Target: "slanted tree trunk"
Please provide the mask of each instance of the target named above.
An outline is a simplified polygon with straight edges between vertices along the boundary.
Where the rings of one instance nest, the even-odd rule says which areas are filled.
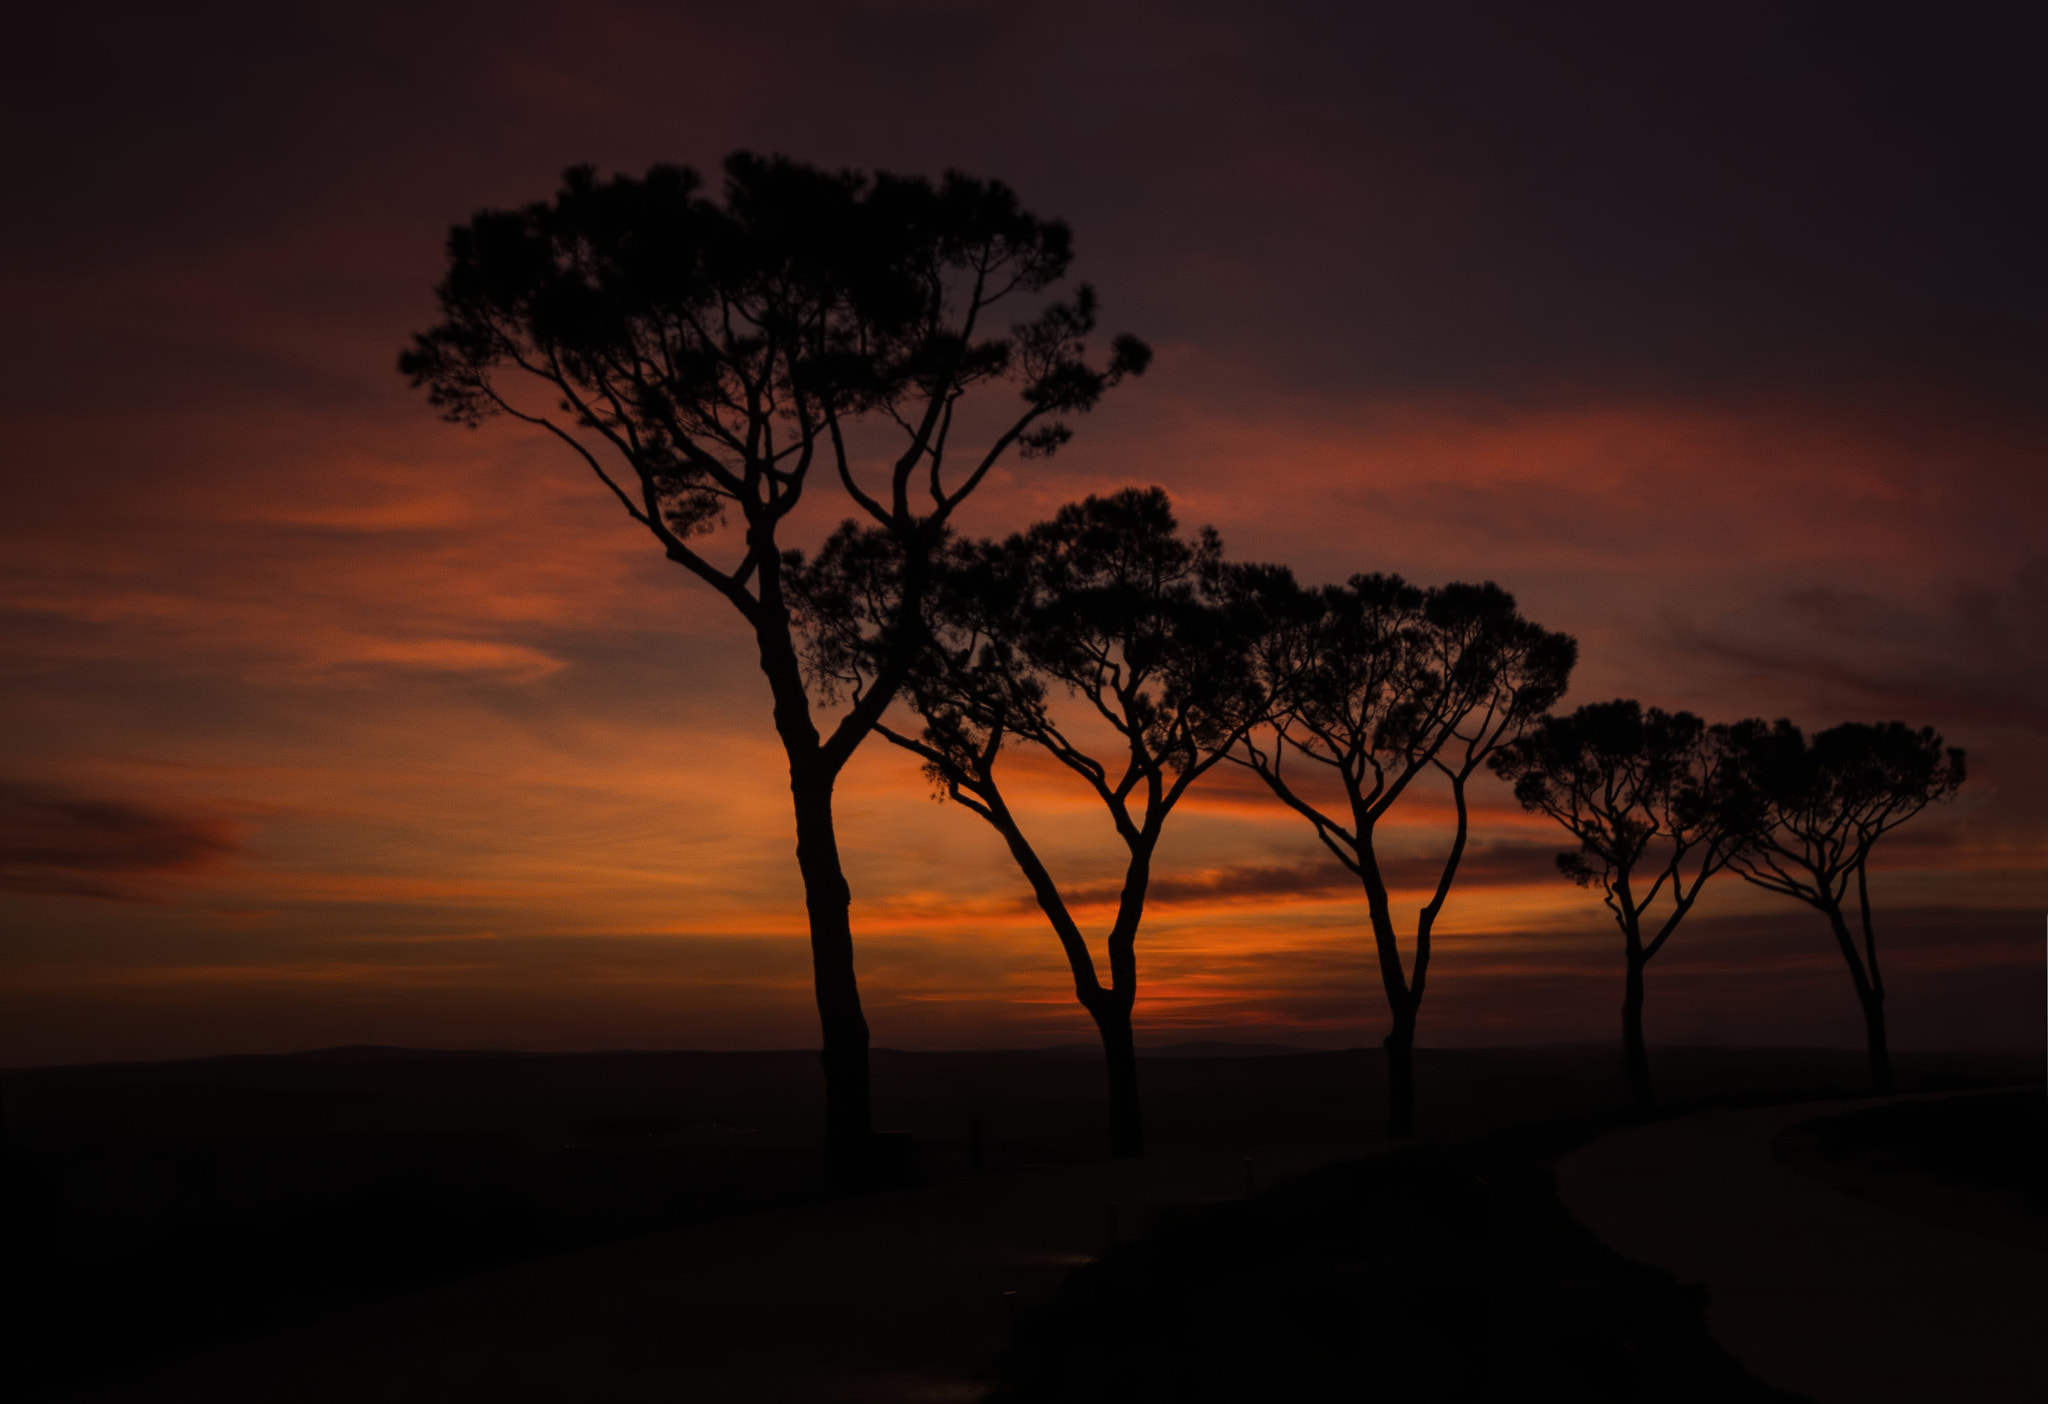
[[[1149,883],[1150,861],[1163,815],[1155,810],[1131,848],[1117,918],[1107,939],[1107,950],[1111,977],[1110,986],[1089,1005],[1104,1039],[1111,1103],[1111,1148],[1114,1158],[1142,1157],[1144,1150],[1132,1026],[1137,980],[1135,945]]]
[[[1645,990],[1644,973],[1646,962],[1638,942],[1630,940],[1627,951],[1624,999],[1622,1009],[1622,1028],[1628,1079],[1639,1108],[1647,1112],[1653,1105],[1653,1093],[1642,1020]]]
[[[1142,1119],[1137,1077],[1132,1020],[1136,987],[1135,940],[1149,878],[1149,862],[1156,833],[1131,851],[1117,921],[1108,939],[1110,986],[1100,983],[1090,951],[1052,877],[1004,803],[992,780],[985,776],[975,794],[986,807],[985,816],[1001,833],[1062,945],[1075,981],[1076,997],[1094,1020],[1103,1042],[1110,1097],[1110,1137],[1112,1157],[1131,1158],[1144,1155]]]

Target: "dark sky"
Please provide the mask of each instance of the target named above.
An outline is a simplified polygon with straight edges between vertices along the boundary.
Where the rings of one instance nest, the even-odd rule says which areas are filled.
[[[1098,272],[1120,271],[1118,303],[1159,337],[1222,338],[1284,379],[1352,392],[1427,387],[1545,397],[1620,385],[1694,393],[1938,389],[2038,411],[2048,198],[2040,178],[2042,23],[2017,6],[1727,5],[1678,14],[1676,6],[894,6],[495,6],[119,6],[34,15],[10,63],[8,250],[22,272],[97,275],[260,246],[314,227],[357,231],[532,196],[538,177],[577,160],[630,169],[660,157],[710,163],[736,144],[801,152],[823,162],[993,169],[1085,228]],[[354,303],[370,292],[346,268],[298,269],[296,294],[311,306]]]
[[[763,149],[831,165],[995,175],[1070,224],[1110,321],[1155,343],[1158,367],[1093,418],[1054,466],[992,482],[973,526],[1004,531],[1083,491],[1156,481],[1243,554],[1284,558],[1315,579],[1367,568],[1500,581],[1586,648],[1574,703],[1622,693],[1710,713],[1911,719],[1972,748],[1971,788],[1898,855],[1886,889],[1936,996],[1900,996],[1904,1041],[2039,1040],[2037,991],[2048,768],[2048,568],[2043,23],[2015,6],[897,5],[46,6],[15,21],[3,64],[6,523],[0,526],[0,875],[18,1008],[1,1060],[344,1041],[379,1023],[390,1042],[793,1043],[809,1037],[785,830],[763,709],[738,636],[531,439],[441,426],[391,371],[397,347],[429,319],[446,227],[480,207],[540,198],[572,162],[625,171]],[[946,1044],[973,1018],[1013,1041],[1066,1036],[1057,958],[987,837],[926,803],[917,776],[876,755],[849,779],[878,1038]],[[1351,968],[1354,910],[1318,886],[1300,833],[1226,795],[1174,850],[1179,892],[1248,891],[1276,871],[1300,910],[1165,905],[1152,947],[1155,1026],[1363,1042],[1373,992],[1328,1007],[1303,993]],[[1509,864],[1464,907],[1471,975],[1443,967],[1444,1039],[1506,1036],[1514,971],[1545,970],[1574,991],[1526,1022],[1547,1037],[1604,1031],[1607,972],[1597,909]],[[1694,1037],[1806,1038],[1792,1017],[1672,979]],[[1762,981],[1774,958],[1730,937],[1721,979]],[[1551,842],[1502,806],[1491,843]],[[1803,979],[1850,1010],[1827,950]],[[1252,973],[1225,989],[1202,952],[1225,948]],[[1074,840],[1073,880],[1098,881],[1101,845]]]

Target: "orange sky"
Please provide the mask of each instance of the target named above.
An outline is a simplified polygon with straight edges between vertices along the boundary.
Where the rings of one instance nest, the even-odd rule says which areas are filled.
[[[476,1047],[806,1047],[816,1036],[784,781],[764,691],[730,611],[660,558],[550,443],[444,425],[398,381],[397,347],[429,317],[445,226],[480,204],[530,198],[568,161],[714,163],[729,146],[932,172],[950,163],[1015,180],[1033,207],[1070,218],[1110,322],[1153,339],[1158,363],[1048,464],[1012,465],[975,501],[967,525],[1001,532],[1089,491],[1157,482],[1238,556],[1285,560],[1309,579],[1396,569],[1424,582],[1492,577],[1579,638],[1572,704],[1618,695],[1728,718],[1891,719],[1933,725],[1971,751],[1962,798],[1882,849],[1875,881],[1899,1045],[2037,1046],[2048,838],[2048,438],[2036,409],[2001,388],[2038,355],[2039,309],[1976,303],[1944,259],[1996,259],[2009,229],[1963,206],[1897,251],[1743,262],[1743,235],[1699,236],[1696,248],[1643,214],[1647,273],[1572,242],[1604,201],[1578,192],[1549,152],[1380,95],[1291,93],[1284,59],[1314,37],[1230,11],[1160,41],[1121,9],[1093,21],[1095,43],[1038,56],[1054,74],[1002,112],[964,101],[962,79],[907,97],[849,31],[824,35],[789,60],[827,78],[800,99],[750,96],[765,28],[610,7],[565,57],[539,12],[516,14],[481,53],[446,18],[405,40],[401,15],[373,8],[359,34],[241,33],[242,63],[193,48],[183,87],[156,110],[123,77],[153,40],[145,15],[85,96],[40,88],[21,99],[50,170],[123,176],[126,194],[63,190],[3,286],[13,327],[0,521],[0,1063],[306,1047],[357,1041]],[[1383,1011],[1361,944],[1362,903],[1331,878],[1305,827],[1238,777],[1219,775],[1174,819],[1141,944],[1140,1043],[1215,1036],[1343,1045],[1376,1040]],[[863,991],[877,1043],[912,1048],[1079,1042],[1092,1036],[1043,921],[992,835],[878,741],[858,757],[840,792]],[[1453,893],[1423,1019],[1425,1043],[1609,1038],[1620,978],[1616,939],[1598,903],[1547,870],[1556,836],[1495,792],[1479,812],[1471,876]],[[1651,971],[1651,1039],[1855,1043],[1848,981],[1817,919],[1727,880]],[[1019,764],[1028,824],[1078,887],[1121,870],[1108,823],[1057,776]],[[943,6],[985,82],[1024,82],[999,12]],[[659,67],[629,57],[662,44],[721,60],[705,91],[676,96]],[[1418,805],[1388,842],[1419,858],[1442,841],[1442,808]],[[800,530],[810,540],[840,508],[823,493]],[[1699,170],[1723,171],[1730,152],[1701,147]]]

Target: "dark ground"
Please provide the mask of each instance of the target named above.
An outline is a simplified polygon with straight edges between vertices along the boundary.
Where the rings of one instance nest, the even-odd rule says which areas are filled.
[[[1943,1184],[1906,1169],[1856,1167],[1873,1150],[1894,1164],[1939,1163],[1960,1172],[1954,1190],[2016,1177],[2009,1150],[2043,1114],[2044,1091],[2037,1080],[2031,1088],[1905,1095],[1891,1098],[1721,1107],[1614,1128],[1556,1160],[1552,1174],[1557,1197],[1568,1213],[1615,1253],[1704,1289],[1703,1322],[1715,1341],[1757,1378],[1821,1404],[2039,1404],[2048,1397],[2048,1254],[2004,1232],[1964,1231],[1836,1183],[1841,1170],[1941,1191]],[[1820,1143],[1848,1154],[1788,1164],[1787,1149]]]
[[[2048,1251],[2048,1100],[2037,1087],[1873,1108],[1809,1122],[1774,1137],[1773,1150],[1780,1162],[1846,1192],[1929,1223]]]
[[[823,1195],[815,1136],[823,1114],[812,1054],[442,1054],[360,1048],[296,1056],[14,1071],[5,1074],[8,1371],[24,1398],[53,1398],[225,1342],[262,1337],[421,1286]],[[1711,1349],[1683,1295],[1599,1254],[1555,1207],[1547,1159],[1614,1111],[1619,1095],[1606,1049],[1431,1051],[1418,1056],[1427,1148],[1392,1161],[1332,1169],[1260,1196],[1256,1215],[1196,1214],[1080,1273],[1020,1334],[1005,1377],[1021,1397],[1087,1397],[1062,1382],[1070,1366],[1095,1379],[1106,1367],[1088,1327],[1110,1315],[1154,1324],[1115,1347],[1142,1379],[1184,1320],[1210,1321],[1219,1381],[1258,1365],[1262,1340],[1395,1335],[1439,1363],[1385,1398],[1488,1398],[1514,1380],[1572,1380],[1585,1398],[1754,1398]],[[912,1132],[918,1182],[949,1182],[969,1174],[978,1123],[983,1173],[1096,1159],[1104,1139],[1102,1070],[1091,1055],[877,1053],[877,1123]],[[1381,1062],[1374,1051],[1223,1056],[1148,1057],[1142,1069],[1152,1147],[1160,1155],[1314,1144],[1372,1152],[1381,1113]],[[1861,1058],[1847,1053],[1696,1050],[1664,1054],[1658,1072],[1670,1106],[1860,1094]],[[2033,1059],[1901,1057],[1905,1087],[1969,1086],[2036,1076]],[[1662,1393],[1667,1371],[1735,1381],[1720,1394]],[[1205,1398],[1197,1384],[1172,1392],[1103,1397]]]
[[[1330,1166],[1242,1204],[1196,1210],[1073,1274],[1054,1300],[1036,1314],[1003,1365],[998,1401],[1128,1401],[1132,1404],[1357,1398],[1403,1401],[1795,1401],[1755,1381],[1710,1338],[1700,1318],[1701,1293],[1612,1254],[1558,1206],[1549,1165],[1587,1135],[1583,1124],[1553,1123],[1461,1145]]]

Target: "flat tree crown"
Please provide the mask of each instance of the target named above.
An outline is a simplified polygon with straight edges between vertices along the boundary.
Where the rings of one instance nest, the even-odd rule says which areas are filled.
[[[817,169],[791,160],[737,152],[725,162],[722,201],[709,195],[695,170],[666,165],[601,181],[589,167],[571,168],[553,200],[482,213],[450,232],[447,273],[436,291],[444,320],[415,338],[399,367],[452,420],[468,424],[505,413],[616,452],[645,484],[654,521],[681,539],[710,528],[734,502],[780,515],[794,505],[815,452],[829,439],[844,477],[851,466],[840,434],[847,416],[874,413],[895,419],[905,445],[889,488],[871,494],[845,483],[870,516],[904,530],[914,516],[910,476],[928,477],[929,514],[943,517],[1003,450],[1049,454],[1070,436],[1061,415],[1089,410],[1110,385],[1147,367],[1150,350],[1134,337],[1115,337],[1106,363],[1088,359],[1097,301],[1088,286],[1005,329],[991,324],[997,304],[1041,293],[1068,275],[1073,243],[1066,224],[1031,215],[1007,186],[951,172],[941,180]],[[950,481],[943,476],[954,407],[975,384],[1013,381],[1024,404],[993,447]],[[520,398],[522,376],[542,386],[545,403]]]
[[[1823,896],[1864,863],[1878,839],[1930,805],[1952,799],[1967,778],[1966,752],[1946,745],[1932,728],[1913,729],[1902,722],[1841,724],[1806,738],[1797,726],[1783,719],[1750,735],[1743,759],[1748,775],[1769,808],[1763,840],[1742,866],[1752,881],[1789,891],[1802,885]]]
[[[1511,594],[1492,582],[1420,588],[1393,574],[1365,574],[1324,589],[1310,647],[1313,658],[1300,683],[1286,730],[1288,745],[1349,769],[1424,761],[1463,734],[1487,751],[1544,712],[1564,691],[1577,657],[1576,641],[1524,618]]]
[[[1228,563],[1212,529],[1183,536],[1166,493],[1149,487],[1090,497],[1003,541],[947,538],[924,585],[919,654],[903,692],[924,721],[924,742],[965,765],[1008,735],[1049,740],[1061,734],[1047,707],[1055,690],[1081,696],[1147,763],[1175,770],[1191,766],[1258,716],[1268,700],[1257,663],[1269,625],[1263,602],[1295,588],[1284,568]],[[902,584],[902,550],[882,531],[847,522],[812,560],[792,555],[790,574],[814,674],[828,687],[857,694],[890,653]]]
[[[1489,766],[1512,785],[1522,807],[1554,817],[1581,845],[1556,859],[1561,872],[1583,885],[1629,873],[1655,843],[1665,845],[1674,860],[1695,849],[1711,870],[1752,840],[1765,809],[1740,760],[1746,745],[1762,723],[1709,726],[1695,714],[1643,707],[1631,698],[1584,705],[1566,716],[1548,716],[1492,757]]]

